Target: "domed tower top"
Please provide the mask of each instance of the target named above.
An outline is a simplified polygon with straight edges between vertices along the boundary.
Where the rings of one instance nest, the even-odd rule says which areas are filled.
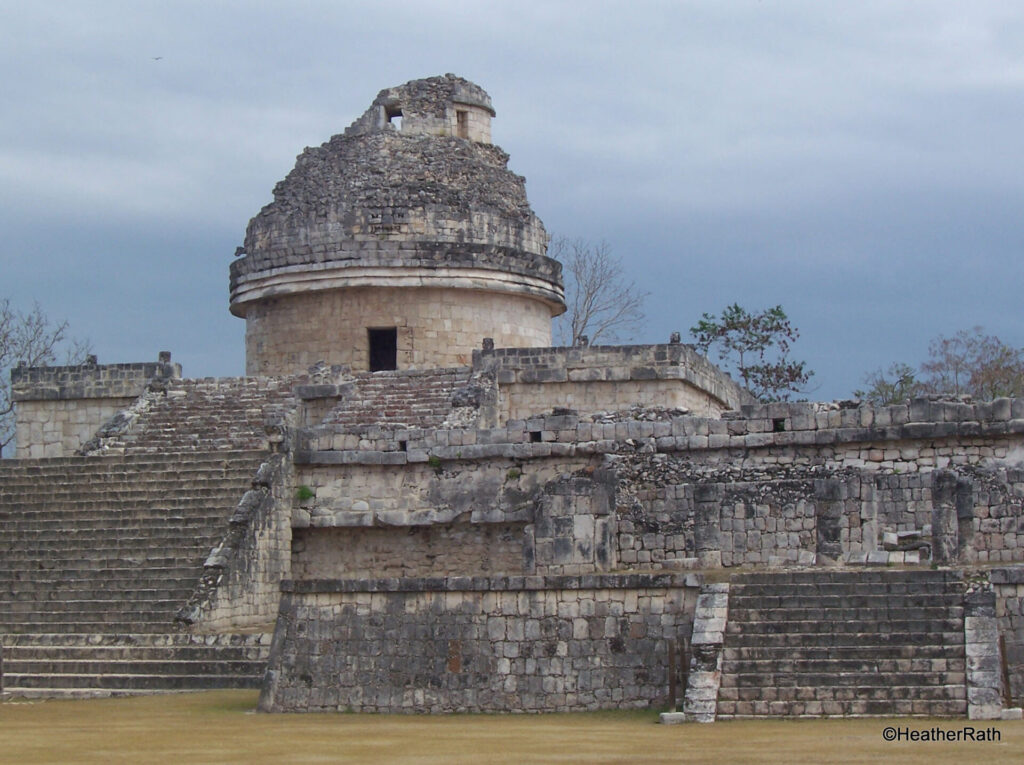
[[[241,254],[231,267],[231,311],[247,320],[247,374],[295,373],[318,361],[349,364],[353,369],[438,367],[466,363],[485,335],[505,347],[550,345],[550,318],[565,311],[560,264],[545,255],[549,236],[527,202],[523,178],[507,170],[508,154],[490,143],[491,99],[481,87],[451,74],[414,81],[381,91],[369,109],[344,132],[319,147],[305,150],[288,176],[274,188],[274,200],[250,221]],[[384,362],[375,362],[373,337],[380,329],[395,346]]]
[[[495,113],[489,95],[474,83],[450,73],[443,76],[411,81],[404,85],[382,90],[366,113],[345,131],[345,135],[354,135],[378,131],[393,125],[405,135],[421,134],[456,137],[484,143],[491,143],[490,122]]]

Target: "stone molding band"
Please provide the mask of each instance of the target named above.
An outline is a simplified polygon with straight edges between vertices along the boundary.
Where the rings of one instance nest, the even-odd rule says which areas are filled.
[[[267,298],[335,289],[358,288],[450,288],[518,294],[541,300],[549,307],[553,316],[564,311],[564,293],[560,285],[545,279],[481,268],[402,266],[356,266],[327,263],[269,269],[253,274],[241,276],[233,286],[231,296],[231,312],[237,316],[245,316],[248,304]]]

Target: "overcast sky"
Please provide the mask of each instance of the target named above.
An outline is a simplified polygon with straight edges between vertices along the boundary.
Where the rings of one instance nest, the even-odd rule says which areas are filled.
[[[244,322],[228,314],[228,267],[247,226],[305,146],[323,143],[359,116],[382,88],[451,71],[484,86],[496,107],[493,140],[511,154],[510,168],[526,177],[530,203],[551,233],[606,240],[650,298],[643,342],[662,342],[733,301],[752,309],[782,304],[803,334],[794,351],[816,371],[812,399],[845,398],[868,371],[898,360],[921,362],[930,338],[980,324],[1012,345],[1024,345],[1024,260],[1024,3],[934,0],[623,2],[194,2],[0,2],[0,294],[27,308],[34,301],[92,341],[101,363],[155,360],[158,350],[170,349],[188,376],[235,375],[244,372]]]

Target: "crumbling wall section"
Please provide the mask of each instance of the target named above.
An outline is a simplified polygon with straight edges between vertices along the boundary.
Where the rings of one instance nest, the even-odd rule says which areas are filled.
[[[281,581],[290,577],[292,536],[291,513],[294,490],[294,467],[289,453],[282,449],[262,463],[254,476],[251,489],[244,494],[230,520],[227,534],[210,553],[205,562],[203,575],[188,602],[176,615],[177,621],[191,631],[199,633],[216,633],[232,630],[266,628],[274,622],[278,611]]]
[[[299,481],[311,495],[294,510],[293,525],[296,529],[292,565],[297,578],[499,574],[579,574],[613,569],[616,565],[615,544],[615,475],[594,467],[591,460],[556,458],[526,462],[496,455],[494,459],[427,461],[398,470],[379,461],[400,459],[409,453],[363,454],[365,461],[357,463],[355,453],[319,453],[300,458],[320,460],[299,465]]]

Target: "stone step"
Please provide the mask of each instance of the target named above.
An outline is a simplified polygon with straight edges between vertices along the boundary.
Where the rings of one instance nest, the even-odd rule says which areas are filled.
[[[49,547],[41,546],[29,547],[4,556],[4,564],[5,570],[54,568],[59,565],[66,565],[96,561],[107,563],[130,559],[137,560],[140,564],[145,561],[158,565],[163,562],[190,560],[211,550],[209,542],[201,541],[188,545],[180,545],[180,557],[169,555],[174,548],[170,545],[162,546],[155,545],[147,547],[142,540],[133,540],[134,543],[118,546],[112,544],[94,547],[88,544],[90,540],[81,538],[79,546],[74,546],[73,540],[69,540],[66,547]]]
[[[942,701],[902,699],[854,699],[841,701],[826,700],[769,701],[763,700],[719,702],[718,718],[723,720],[756,718],[777,716],[800,717],[891,717],[895,716],[918,717],[965,717],[967,710],[966,700],[946,700]]]
[[[58,614],[65,616],[75,613],[91,614],[96,613],[120,613],[131,610],[137,613],[145,613],[136,609],[137,603],[127,601],[126,594],[122,592],[110,595],[107,599],[97,600],[61,599],[49,600],[42,604],[30,601],[13,601],[0,599],[0,612],[7,618],[32,614],[38,619],[43,620]],[[147,612],[159,613],[180,607],[182,601],[178,599],[147,599],[143,602]]]
[[[807,571],[771,572],[760,572],[735,574],[729,580],[735,586],[766,585],[774,587],[790,584],[803,584],[818,585],[834,583],[858,585],[868,583],[888,585],[910,581],[919,582],[939,582],[962,583],[963,574],[961,570],[953,569],[891,569],[875,571],[865,570],[842,571],[838,570],[828,571],[818,569]]]
[[[951,653],[951,647],[947,645],[919,645],[897,644],[871,646],[866,658],[865,646],[861,643],[842,645],[812,646],[793,645],[787,642],[772,646],[738,646],[726,644],[723,650],[723,661],[765,660],[782,662],[789,661],[840,660],[872,660],[917,659],[926,660],[947,658]]]
[[[149,561],[125,557],[87,560],[45,561],[46,568],[38,567],[33,570],[29,561],[23,568],[0,570],[0,587],[17,585],[21,589],[31,588],[34,581],[33,572],[51,578],[58,576],[68,579],[72,578],[95,583],[107,583],[117,589],[131,589],[148,588],[162,580],[161,571],[171,578],[180,579],[197,576],[202,570],[202,562],[209,552],[208,548],[203,554],[193,553],[193,563],[182,565],[184,561],[160,558]]]
[[[906,685],[896,678],[892,683],[863,686],[850,685],[842,686],[777,686],[769,684],[758,686],[721,686],[718,699],[728,701],[762,701],[827,700],[846,701],[859,700],[882,701],[910,700],[927,701],[957,701],[966,699],[966,691],[963,684],[942,685],[938,684],[927,686],[918,684]]]
[[[175,627],[172,615],[166,614],[159,621],[148,621],[140,618],[124,619],[116,619],[112,617],[100,622],[94,622],[79,620],[70,621],[65,623],[57,622],[42,623],[37,621],[9,622],[0,623],[0,632],[8,636],[23,634],[36,634],[43,631],[73,635],[80,634],[84,628],[95,631],[108,630],[112,633],[155,634],[165,633]]]
[[[727,635],[782,634],[807,636],[830,635],[852,633],[860,635],[868,631],[864,622],[849,622],[829,619],[782,621],[754,621],[744,622],[729,620],[726,629]],[[942,619],[914,619],[890,618],[885,621],[871,625],[874,629],[869,632],[879,635],[891,635],[926,636],[936,631],[947,632],[963,631],[963,619],[952,618]]]
[[[98,601],[109,600],[113,595],[110,587],[97,588],[95,582],[75,581],[64,586],[42,587],[35,581],[33,589],[20,589],[5,593],[0,585],[0,602],[9,603],[33,602],[40,608],[44,608],[52,601],[64,602],[73,601]],[[138,601],[165,601],[178,599],[183,592],[190,595],[196,583],[194,578],[174,585],[163,581],[161,588],[131,588],[117,589],[116,594],[118,600]]]
[[[129,660],[138,662],[145,661],[161,662],[170,659],[177,661],[243,661],[256,662],[265,661],[269,653],[269,646],[191,645],[149,646],[143,645],[4,645],[4,660],[8,668],[15,662],[92,661],[112,662]]]
[[[257,674],[247,675],[216,674],[178,675],[151,674],[34,674],[8,673],[4,671],[5,692],[15,696],[23,689],[58,688],[92,690],[137,690],[190,689],[194,690],[259,688],[262,680],[262,671]]]
[[[907,674],[957,672],[966,672],[966,658],[922,658],[888,659],[869,657],[862,657],[842,659],[827,658],[819,659],[731,659],[723,655],[723,670],[733,675],[760,675],[766,677],[774,673],[791,674],[838,675],[844,673],[867,673],[880,674],[903,673]]]
[[[165,630],[173,626],[173,618],[178,608],[162,610],[148,608],[144,610],[129,607],[89,612],[40,611],[28,614],[7,614],[0,622],[0,630],[41,632],[45,630],[60,631],[73,631],[80,632],[84,630],[99,632],[106,630],[117,631],[127,631],[132,629],[131,625],[140,624],[140,631],[153,631],[143,626],[162,624]],[[32,625],[31,630],[22,629],[26,625]]]
[[[872,621],[894,617],[904,619],[924,620],[950,618],[962,618],[964,611],[963,605],[951,606],[833,606],[822,604],[815,604],[802,607],[772,608],[733,607],[730,603],[729,616],[739,622],[786,622],[830,619],[844,621]]]
[[[963,629],[946,632],[922,633],[831,632],[827,631],[799,637],[789,633],[731,633],[726,636],[726,646],[735,648],[744,647],[784,647],[792,650],[833,646],[855,647],[862,646],[867,651],[873,651],[876,647],[925,645],[930,646],[946,644],[955,648],[963,645]]]
[[[176,647],[195,646],[213,648],[229,646],[238,647],[270,646],[272,634],[263,632],[200,634],[177,632],[167,632],[159,634],[126,632],[120,633],[99,633],[89,632],[73,634],[45,632],[7,636],[0,632],[4,646],[42,646],[65,647],[87,646],[92,647]]]
[[[769,598],[788,597],[792,598],[841,597],[857,596],[906,598],[915,596],[920,597],[924,594],[933,595],[950,595],[965,592],[965,585],[961,582],[925,582],[919,585],[911,582],[904,582],[886,586],[878,583],[865,583],[861,585],[832,583],[820,584],[795,584],[776,586],[732,586],[729,592],[741,601],[751,598]]]
[[[144,506],[143,511],[151,513],[169,507],[189,507],[201,503],[220,502],[236,493],[246,482],[241,479],[237,481],[225,480],[221,486],[218,481],[210,485],[205,485],[189,488],[182,485],[162,485],[139,487],[129,490],[98,489],[94,491],[36,491],[31,496],[1,497],[4,515],[37,517],[44,518],[58,509],[69,510],[75,507],[86,518],[91,511],[99,517],[136,504]],[[205,482],[205,478],[197,477],[193,480]]]
[[[730,597],[730,608],[745,609],[834,608],[860,607],[865,608],[906,608],[923,606],[938,607],[948,607],[962,605],[965,592],[950,592],[907,594],[885,594],[877,592],[871,593],[850,592],[824,595],[815,594],[797,595],[780,593],[774,596],[767,595]]]
[[[943,686],[962,686],[966,681],[965,672],[900,672],[895,675],[878,672],[798,672],[786,673],[778,671],[747,673],[740,673],[723,668],[721,688],[729,687],[762,689],[770,687],[813,688],[817,692],[834,693],[837,689],[851,687],[860,690],[875,688],[890,688],[894,681],[905,687],[920,689],[920,698],[945,698]]]
[[[37,573],[41,578],[58,576],[96,582],[131,582],[142,579],[149,581],[165,575],[178,579],[183,579],[202,569],[204,560],[211,548],[197,548],[188,556],[146,559],[141,555],[133,555],[128,551],[116,557],[94,558],[78,558],[63,560],[24,560],[24,565],[14,568],[0,568],[0,582],[15,582],[28,586],[35,580],[32,573]],[[97,563],[101,563],[103,567],[98,569]],[[12,561],[4,561],[8,566]]]
[[[137,675],[160,676],[194,676],[203,675],[260,676],[265,669],[266,660],[224,659],[214,657],[185,660],[180,658],[137,659],[133,657],[100,659],[96,658],[54,658],[42,660],[30,660],[5,657],[4,668],[5,679],[11,676],[78,675]]]
[[[65,517],[61,519],[32,519],[18,518],[7,521],[0,537],[5,544],[24,539],[34,539],[42,542],[63,540],[72,535],[101,537],[114,528],[126,536],[138,536],[144,532],[149,536],[188,532],[192,530],[206,533],[215,524],[224,525],[223,509],[218,507],[216,513],[183,517],[179,515],[161,515],[150,518],[127,517],[104,519]]]

